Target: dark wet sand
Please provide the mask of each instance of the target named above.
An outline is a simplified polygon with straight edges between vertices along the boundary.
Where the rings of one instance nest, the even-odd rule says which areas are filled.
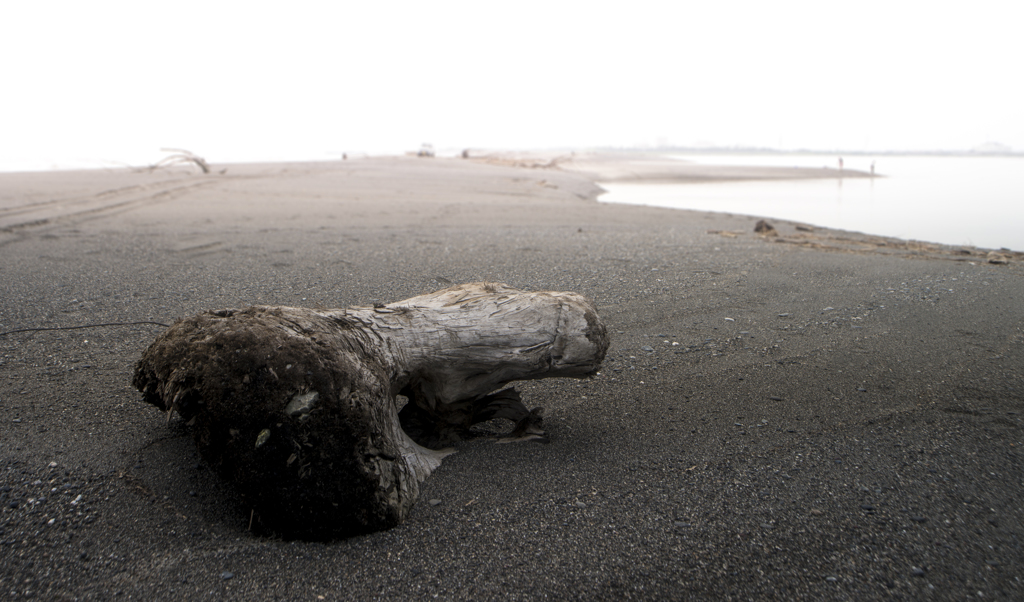
[[[424,599],[829,599],[1020,599],[1024,561],[1024,265],[1017,254],[1006,264],[988,264],[986,252],[775,223],[780,237],[754,235],[757,218],[597,203],[589,169],[517,168],[477,161],[394,158],[315,164],[227,166],[226,174],[114,171],[0,175],[0,330],[136,321],[164,322],[209,309],[265,303],[333,307],[397,300],[460,282],[490,280],[525,289],[574,290],[595,299],[614,339],[602,374],[590,381],[541,381],[520,386],[529,406],[544,406],[551,444],[500,445],[485,439],[464,443],[427,482],[409,521],[390,531],[327,544],[258,538],[248,531],[249,512],[197,457],[186,427],[146,406],[129,384],[134,362],[162,328],[144,325],[0,335],[0,597],[7,599]]]

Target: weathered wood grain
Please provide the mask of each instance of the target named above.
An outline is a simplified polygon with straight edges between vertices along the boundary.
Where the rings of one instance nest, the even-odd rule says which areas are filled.
[[[266,306],[209,312],[178,321],[149,347],[136,367],[134,383],[147,401],[167,412],[177,412],[190,423],[201,454],[251,502],[262,524],[276,531],[300,537],[333,537],[390,527],[402,521],[418,497],[419,483],[439,465],[447,451],[433,449],[456,441],[475,423],[501,417],[516,422],[511,437],[543,438],[540,409],[528,410],[513,389],[498,390],[512,381],[553,377],[587,377],[598,370],[608,346],[608,336],[592,304],[579,294],[560,292],[524,292],[499,284],[473,282],[383,306],[328,310]]]

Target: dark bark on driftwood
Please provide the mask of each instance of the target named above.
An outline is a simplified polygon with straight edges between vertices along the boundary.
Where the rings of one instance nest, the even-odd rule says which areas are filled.
[[[263,525],[283,535],[308,538],[332,538],[391,527],[403,521],[418,497],[419,485],[449,452],[429,449],[455,441],[475,423],[503,417],[517,423],[511,437],[543,437],[540,408],[528,411],[514,389],[496,391],[511,381],[552,377],[587,377],[597,371],[608,347],[607,333],[589,300],[573,293],[519,291],[502,285],[478,283],[463,285],[383,306],[332,310],[274,307],[214,311],[178,321],[150,346],[137,365],[133,383],[148,402],[169,413],[176,411],[190,424],[201,455],[238,488],[255,509]],[[399,412],[399,394],[410,400]]]

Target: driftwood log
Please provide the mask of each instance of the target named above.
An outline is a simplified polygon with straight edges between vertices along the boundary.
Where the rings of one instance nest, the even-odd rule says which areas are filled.
[[[450,451],[437,449],[461,438],[473,424],[504,417],[516,424],[510,437],[542,438],[541,409],[527,410],[514,388],[498,390],[511,381],[555,377],[587,377],[597,371],[608,347],[608,336],[591,302],[578,294],[562,292],[524,292],[498,284],[476,283],[457,286],[387,305],[329,310],[266,306],[208,312],[176,322],[147,349],[137,365],[133,382],[147,401],[169,414],[177,411],[189,424],[203,458],[240,489],[264,528],[286,536],[324,539],[388,528],[403,521],[418,497],[419,485]]]

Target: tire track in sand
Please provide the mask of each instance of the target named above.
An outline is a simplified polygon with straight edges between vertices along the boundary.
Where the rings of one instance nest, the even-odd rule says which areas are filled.
[[[216,184],[216,178],[188,182],[174,181],[128,186],[116,189],[102,191],[91,195],[65,199],[58,199],[0,209],[0,247],[47,230],[47,226],[67,225],[107,216],[135,208],[174,199],[194,190]]]

